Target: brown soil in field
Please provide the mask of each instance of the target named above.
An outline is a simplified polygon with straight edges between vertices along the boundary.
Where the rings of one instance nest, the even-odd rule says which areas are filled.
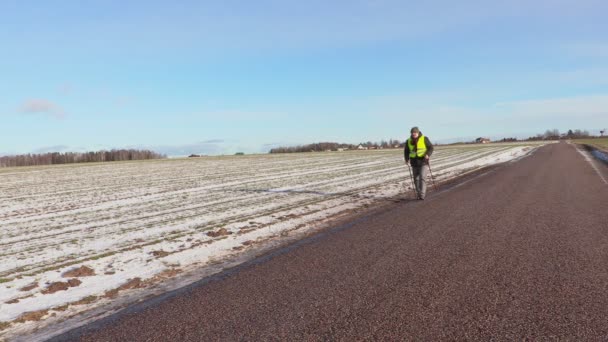
[[[164,251],[160,250],[158,251],[152,251],[151,254],[156,257],[159,258],[161,258],[169,255],[171,253]]]
[[[449,340],[605,340],[608,336],[608,248],[608,236],[605,232],[608,213],[603,207],[608,201],[608,188],[571,145],[560,143],[544,146],[531,156],[454,185],[448,192],[445,188],[429,193],[425,201],[404,200],[266,255],[258,259],[204,280],[155,304],[134,306],[117,315],[58,337],[53,340],[122,341],[299,340],[417,340],[426,341]]]
[[[208,232],[206,235],[210,237],[214,237],[225,236],[232,234],[232,232],[230,232],[226,229],[224,228],[222,228],[216,231]]]
[[[67,280],[69,281],[67,282],[70,287],[75,287],[80,285],[83,283],[79,280],[74,278],[74,279]]]
[[[80,285],[82,282],[75,278],[71,279],[66,282],[53,282],[42,291],[43,294],[51,294],[59,291],[63,291],[67,290],[71,287],[75,287]]]
[[[35,282],[31,284],[23,287],[19,289],[19,291],[26,292],[38,287],[38,282]]]
[[[70,270],[62,274],[62,277],[66,278],[85,277],[89,276],[93,276],[95,275],[95,271],[91,268],[87,266],[83,265],[83,266]]]

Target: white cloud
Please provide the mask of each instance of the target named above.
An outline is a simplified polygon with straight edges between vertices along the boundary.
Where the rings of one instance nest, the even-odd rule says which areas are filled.
[[[45,153],[58,152],[62,152],[75,151],[72,149],[70,149],[70,147],[66,145],[57,145],[53,146],[49,146],[36,149],[32,151],[32,153],[41,154]]]
[[[576,57],[585,57],[604,58],[608,57],[608,42],[587,42],[583,43],[575,43],[566,45],[563,49],[568,53]]]
[[[57,119],[63,119],[65,116],[65,111],[59,106],[47,100],[41,99],[31,99],[26,101],[22,104],[20,108],[20,112],[24,114],[40,114],[47,115],[53,117]]]
[[[479,103],[471,94],[462,94],[467,99],[463,101],[450,92],[407,94],[379,99],[371,106],[363,110],[383,119],[379,122],[395,122],[391,127],[382,126],[383,131],[398,128],[403,129],[413,125],[420,126],[423,131],[439,139],[480,135],[489,136],[533,135],[543,132],[547,129],[557,128],[561,130],[574,129],[586,129],[591,130],[608,126],[608,94],[585,95],[569,97],[541,98],[513,101],[507,101],[490,104]],[[374,121],[370,121],[370,125],[375,125]]]
[[[62,95],[67,96],[72,94],[74,90],[74,88],[71,84],[67,83],[63,83],[65,84],[61,84],[58,88],[58,93]]]
[[[586,87],[608,85],[608,67],[592,67],[590,68],[582,68],[564,71],[554,72],[546,74],[540,74],[537,79],[554,84],[558,83],[564,86],[573,87],[582,86]],[[606,56],[608,58],[608,45],[607,47]]]
[[[430,106],[424,109],[411,112],[414,117],[418,117],[425,123],[432,126],[461,126],[486,127],[493,130],[504,128],[516,129],[531,124],[544,126],[551,129],[554,124],[567,125],[571,127],[585,128],[595,124],[603,125],[608,119],[608,95],[589,95],[587,96],[535,99],[518,101],[499,102],[492,106],[477,107],[469,106],[454,106],[444,105]]]
[[[608,119],[608,94],[599,94],[549,98],[542,98],[513,101],[504,101],[486,105],[478,103],[483,94],[475,94],[468,91],[442,91],[438,92],[416,92],[368,99],[371,104],[366,110],[374,111],[388,119],[394,119],[406,117],[431,118],[436,122],[466,121],[501,117],[524,119],[540,117],[550,119],[557,116],[568,117],[597,117],[605,114]],[[577,71],[567,74],[561,74],[562,78],[580,79],[585,75],[593,74],[591,70]]]
[[[608,95],[589,95],[585,96],[542,99],[537,99],[521,101],[515,101],[499,103],[496,106],[499,110],[509,112],[512,116],[524,119],[527,118],[545,118],[549,119],[558,117],[579,118],[583,117],[602,118],[608,119]]]

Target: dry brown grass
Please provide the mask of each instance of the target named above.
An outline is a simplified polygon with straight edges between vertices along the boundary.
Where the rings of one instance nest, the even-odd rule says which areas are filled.
[[[44,309],[46,310],[41,310],[37,311],[27,312],[23,314],[16,319],[15,322],[19,323],[23,323],[27,321],[40,321],[43,317],[47,315],[49,311],[48,309]]]
[[[77,301],[70,304],[77,305],[83,305],[92,303],[98,300],[98,297],[96,296],[88,296],[78,301]]]
[[[115,289],[109,290],[104,293],[104,297],[107,298],[113,298],[117,297],[118,293],[121,291],[131,289],[139,288],[144,286],[144,284],[141,279],[142,278],[137,277],[137,278],[130,279],[130,280],[119,287]]]
[[[0,322],[0,331],[7,329],[12,323],[10,322]]]

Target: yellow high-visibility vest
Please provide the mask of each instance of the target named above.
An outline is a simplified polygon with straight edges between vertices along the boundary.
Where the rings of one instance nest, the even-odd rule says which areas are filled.
[[[417,143],[416,150],[414,150],[415,147],[412,142],[412,138],[410,137],[407,142],[410,153],[410,158],[415,158],[417,157],[422,158],[426,154],[427,148],[425,141],[425,137],[424,135],[420,135]]]

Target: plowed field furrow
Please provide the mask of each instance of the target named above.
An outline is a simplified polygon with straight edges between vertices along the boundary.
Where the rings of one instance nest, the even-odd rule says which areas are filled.
[[[347,197],[357,193],[379,187],[375,182],[370,185],[350,187],[350,191],[326,194],[321,197],[309,198],[309,194],[299,194],[302,199],[291,195],[288,202],[277,200],[277,195],[255,200],[257,209],[252,209],[251,213],[241,214],[225,213],[229,209],[234,207],[234,203],[221,207],[217,207],[212,211],[200,212],[184,210],[179,217],[168,218],[158,215],[130,220],[120,223],[133,222],[137,225],[130,228],[127,224],[113,226],[103,222],[96,227],[91,227],[84,230],[88,233],[86,239],[93,239],[118,233],[122,235],[131,234],[138,231],[146,231],[145,236],[152,241],[156,237],[170,238],[175,235],[183,235],[188,226],[188,221],[197,219],[196,226],[203,227],[203,231],[211,229],[220,224],[224,225],[274,213],[278,210],[286,210],[329,201],[336,198]],[[57,233],[50,236],[39,237],[40,244],[32,243],[31,239],[27,240],[28,246],[32,249],[37,251],[31,257],[35,257],[65,244],[79,236],[81,229],[75,229],[68,232]],[[45,264],[33,264],[31,259],[25,259],[17,263],[13,269],[17,269],[21,272],[31,273],[37,269],[43,269],[49,266]],[[92,252],[105,253],[105,247],[97,245],[97,250],[88,250],[86,243],[80,242],[80,257],[88,258],[96,256]],[[22,247],[19,243],[13,243],[7,246],[7,253],[3,253],[0,257],[6,257],[18,254]],[[149,227],[162,227],[168,223],[173,229],[180,228],[180,232],[176,234],[163,234],[170,228],[163,228],[161,232],[150,232]],[[115,244],[119,249],[131,245],[134,240],[139,238],[135,238],[128,240],[121,239],[121,243]],[[64,259],[55,261],[73,260],[71,253],[66,253]],[[0,272],[0,277],[13,276],[10,271]],[[386,184],[391,185],[391,181],[396,180],[401,175],[395,175]],[[205,221],[206,217],[215,218],[215,221]],[[279,208],[273,203],[284,203]],[[156,220],[142,220],[153,218]],[[16,249],[12,253],[10,249]],[[243,206],[243,211],[247,208]]]
[[[175,177],[175,170],[171,170],[171,174],[173,178],[169,177],[161,172],[156,174],[160,177],[159,178],[164,180],[164,183],[173,183],[177,181],[182,181],[192,179],[200,179],[200,175],[192,176],[191,178],[185,177]],[[65,181],[65,184],[56,180],[55,184],[52,186],[55,188],[63,188],[69,184],[75,184],[73,176]],[[348,164],[348,161],[342,160],[338,160],[330,162],[323,161],[321,166],[329,166],[331,169],[333,163],[341,165]],[[31,185],[37,189],[37,193],[31,196],[45,196],[49,194],[40,191],[40,187],[44,187],[44,184],[33,184]],[[117,176],[115,172],[109,175],[114,182],[123,178],[128,178],[128,180],[133,180],[133,176]],[[307,163],[307,167],[317,170],[317,172],[325,172],[324,168],[319,169],[317,163]],[[89,191],[93,189],[99,190],[99,188],[86,187],[81,189],[70,189],[70,191]],[[148,187],[152,185],[149,182],[137,183],[133,184],[139,187],[143,186]],[[226,176],[231,176],[231,174],[226,175],[226,171],[222,171],[217,174],[222,176],[219,178],[226,178]],[[244,172],[241,170],[233,170],[234,173],[242,176]],[[205,174],[205,178],[212,182],[217,180]],[[264,170],[270,172],[277,171],[272,168],[265,167]],[[22,189],[28,189],[21,184],[19,187],[11,190]],[[285,169],[284,165],[278,168],[280,170]],[[117,186],[121,186],[122,182],[118,182]],[[16,197],[12,197],[11,199],[19,199]],[[113,187],[110,183],[109,188]],[[440,157],[440,153],[438,153],[438,157]],[[359,164],[362,160],[358,160]],[[105,177],[102,173],[101,177]],[[105,190],[108,187],[104,187]],[[55,194],[58,192],[52,192]]]
[[[183,181],[180,177],[173,180],[143,184],[142,189],[158,188],[163,190],[156,194],[176,191],[183,189],[178,185]],[[317,169],[313,169],[306,172],[310,174],[326,172],[330,170],[336,171],[362,167],[370,163],[380,163],[383,161],[371,161],[373,162],[359,163],[345,166],[342,164],[338,167],[334,168],[326,167]],[[277,173],[266,172],[262,174],[273,174],[272,179],[290,178],[296,176],[291,172],[284,171],[283,173]],[[251,179],[251,176],[240,172],[240,177],[223,177],[221,181],[225,183],[225,179],[229,179],[232,183],[244,180]],[[106,185],[103,189],[114,196],[107,200],[116,200],[133,198],[138,196],[130,196],[126,198],[121,198],[114,192],[107,189],[113,190],[111,185]],[[58,195],[60,194],[69,197],[68,195],[75,195],[75,191],[69,191],[57,193],[53,195]],[[90,199],[93,201],[100,202],[102,193],[100,196]],[[137,188],[142,186],[141,184],[130,184],[129,187]],[[113,185],[118,189],[124,189],[124,184]],[[166,183],[173,185],[164,189],[161,186]],[[203,184],[197,186],[199,188],[205,189],[204,182],[199,182]],[[216,184],[219,182],[208,181],[207,184]],[[80,191],[90,191],[90,189],[77,190]],[[39,194],[35,196],[44,196],[44,194]],[[19,199],[17,198],[12,198],[12,200]],[[48,205],[47,207],[42,209],[48,209]]]
[[[327,191],[331,188],[324,188],[321,186],[330,185],[333,190],[338,191],[343,184],[347,188],[352,188],[349,182],[354,182],[372,175],[376,172],[378,173],[391,172],[398,177],[402,176],[396,172],[402,171],[403,166],[400,165],[392,168],[379,168],[379,170],[368,169],[363,172],[360,170],[352,175],[342,175],[339,180],[332,179],[330,174],[329,180],[307,183],[294,184],[291,188],[294,189],[305,188],[317,191]],[[161,210],[155,208],[159,206],[157,202],[152,203],[142,202],[139,206],[134,205],[124,212],[130,216],[133,221],[140,221],[150,217],[159,216],[166,214],[170,214],[178,211],[187,212],[191,210],[209,206],[217,203],[207,195],[204,195],[205,198],[191,198],[187,201],[195,202],[205,200],[206,204],[202,206],[190,206],[174,207],[173,209]],[[94,221],[98,222],[104,221],[105,217],[96,213],[92,213],[92,218],[84,222],[78,221],[79,216],[74,216],[70,224],[71,230],[82,229],[87,228],[83,225],[89,224]],[[11,223],[15,229],[22,225],[27,225],[28,235],[37,231],[36,226],[27,220],[20,225],[15,225],[13,221]],[[138,216],[138,213],[143,212],[150,211],[154,205],[157,215]],[[117,221],[116,218],[121,216],[117,211],[109,215],[114,218],[115,224],[121,224],[126,222],[125,220]],[[51,225],[44,224],[44,231],[51,232],[58,228]],[[172,208],[171,204],[166,198],[161,206],[164,208]],[[140,207],[144,204],[148,204],[146,208]],[[8,242],[12,243],[19,241],[9,240]],[[86,229],[92,230],[95,226]],[[109,224],[112,222],[104,222],[104,224]],[[436,163],[441,167],[442,163]],[[38,238],[43,238],[48,235],[45,235]],[[26,235],[24,238],[30,239]],[[69,213],[65,215],[74,215]],[[62,218],[60,216],[53,218]],[[484,157],[484,154],[479,155]],[[232,197],[232,194],[227,195]],[[245,198],[242,200],[249,200]]]

